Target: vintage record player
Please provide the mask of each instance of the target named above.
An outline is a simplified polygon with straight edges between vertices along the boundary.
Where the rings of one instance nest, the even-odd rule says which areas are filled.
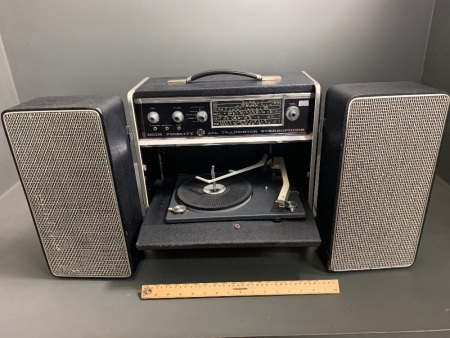
[[[134,145],[134,156],[143,212],[145,216],[136,246],[141,250],[231,247],[314,246],[321,244],[313,214],[317,134],[320,87],[307,73],[287,74],[266,77],[248,72],[219,70],[200,73],[186,79],[162,78],[146,78],[129,92],[131,139]]]

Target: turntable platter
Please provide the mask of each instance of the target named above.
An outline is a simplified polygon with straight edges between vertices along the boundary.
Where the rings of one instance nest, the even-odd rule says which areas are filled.
[[[244,178],[239,176],[234,176],[222,180],[216,184],[216,189],[212,189],[212,184],[208,185],[203,182],[193,178],[186,181],[179,186],[177,190],[177,196],[180,202],[187,206],[188,208],[205,211],[210,211],[225,210],[244,204],[251,198],[252,192],[252,184]]]
[[[202,182],[191,175],[179,175],[175,184],[167,210],[165,219],[167,223],[204,222],[231,220],[246,220],[267,219],[279,221],[285,219],[304,219],[305,211],[299,197],[299,193],[291,192],[289,200],[298,205],[293,212],[286,208],[282,208],[275,202],[282,186],[282,181],[274,179],[270,173],[248,173],[242,175],[225,178],[216,183],[226,186],[227,190],[215,194],[204,192],[209,190],[208,183]],[[171,212],[181,205],[186,208],[184,212]],[[236,193],[233,188],[245,192]],[[182,200],[185,192],[188,200]],[[205,205],[210,208],[205,210]],[[236,186],[232,183],[236,180]]]

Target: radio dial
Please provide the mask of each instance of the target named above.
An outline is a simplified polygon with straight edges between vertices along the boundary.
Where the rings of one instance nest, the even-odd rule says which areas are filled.
[[[176,111],[172,114],[172,118],[174,122],[179,123],[183,122],[184,118],[184,116],[182,112],[180,111]]]
[[[298,119],[300,115],[300,111],[298,107],[294,106],[290,106],[286,111],[286,116],[288,120],[293,121],[297,120]]]
[[[199,123],[200,122],[206,122],[208,119],[208,115],[206,111],[199,111],[198,113],[197,111],[196,117]]]
[[[147,116],[148,121],[153,124],[154,124],[158,123],[160,119],[159,114],[155,111],[151,111],[153,112],[150,112]]]

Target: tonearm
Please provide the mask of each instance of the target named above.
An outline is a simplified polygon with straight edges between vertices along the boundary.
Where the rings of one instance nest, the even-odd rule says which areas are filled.
[[[214,184],[219,181],[260,167],[262,167],[267,164],[270,165],[271,169],[279,172],[280,170],[283,184],[279,194],[275,202],[278,203],[279,207],[289,209],[292,213],[297,208],[297,204],[294,202],[288,200],[290,192],[290,184],[286,168],[283,157],[273,157],[273,159],[268,159],[268,155],[264,154],[260,161],[254,164],[244,168],[237,170],[229,170],[229,173],[215,178],[214,165],[212,166],[211,171],[211,179],[206,179],[197,175],[195,178],[203,182],[210,184]]]

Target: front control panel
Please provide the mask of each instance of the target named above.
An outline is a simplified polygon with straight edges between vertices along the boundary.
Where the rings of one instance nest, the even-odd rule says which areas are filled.
[[[139,131],[141,138],[176,138],[218,136],[234,136],[280,134],[307,134],[312,132],[314,109],[314,98],[291,97],[281,98],[277,97],[253,99],[229,99],[223,98],[212,100],[185,102],[154,102],[135,100],[135,109]]]

